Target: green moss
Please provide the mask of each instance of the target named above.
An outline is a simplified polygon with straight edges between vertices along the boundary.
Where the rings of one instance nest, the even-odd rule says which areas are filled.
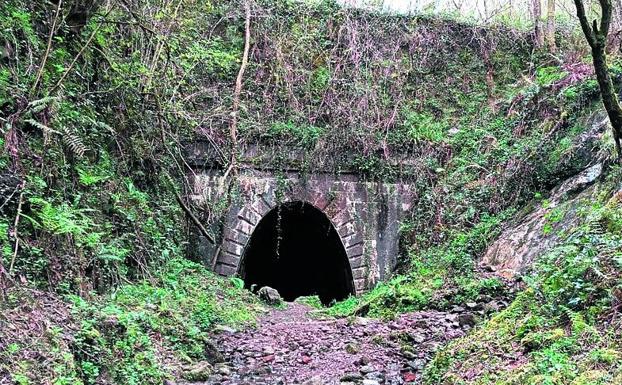
[[[426,384],[528,384],[614,384],[622,372],[619,357],[622,352],[617,334],[609,323],[602,320],[610,314],[613,287],[622,270],[607,254],[622,247],[622,240],[618,233],[607,231],[607,221],[616,222],[622,206],[606,200],[580,202],[583,225],[566,235],[563,243],[538,260],[531,275],[526,278],[529,287],[516,298],[509,307],[478,328],[468,337],[455,341],[438,353],[426,371],[424,378]],[[606,281],[595,277],[604,274],[612,278]],[[477,371],[477,376],[464,376],[470,371]],[[610,191],[607,186],[602,186],[603,191]]]

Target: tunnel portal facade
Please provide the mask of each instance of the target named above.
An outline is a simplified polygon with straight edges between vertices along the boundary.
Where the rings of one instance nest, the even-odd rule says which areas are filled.
[[[216,234],[217,242],[213,245],[197,234],[196,250],[205,262],[213,267],[216,273],[225,276],[238,276],[245,278],[252,271],[253,279],[259,279],[258,284],[270,283],[262,279],[272,273],[266,272],[257,275],[258,264],[264,263],[268,266],[275,266],[274,274],[294,274],[291,278],[280,277],[284,279],[302,279],[295,274],[318,273],[319,268],[308,270],[300,267],[314,263],[337,269],[334,274],[343,277],[342,287],[334,292],[358,295],[372,288],[391,274],[396,266],[398,253],[399,225],[413,200],[410,185],[396,183],[392,184],[365,181],[356,174],[318,174],[304,175],[295,171],[276,174],[269,171],[248,168],[240,170],[236,183],[238,194],[226,211],[219,227],[210,229]],[[331,251],[331,258],[343,259],[329,265],[325,255],[317,256],[304,252],[298,253],[307,258],[315,258],[314,262],[307,261],[289,271],[282,266],[271,265],[268,260],[261,262],[245,258],[257,253],[257,245],[252,240],[256,231],[264,231],[261,225],[280,207],[295,208],[298,203],[300,209],[319,213],[329,221],[334,233],[331,242],[338,241],[343,251],[343,256],[338,252],[338,246],[317,252]],[[202,202],[221,199],[223,182],[221,172],[196,172],[192,177],[193,190],[190,198],[200,206]],[[259,238],[267,242],[273,242],[268,235],[258,234]],[[301,247],[309,247],[309,241],[299,237]],[[300,218],[289,224],[299,226],[305,223]]]

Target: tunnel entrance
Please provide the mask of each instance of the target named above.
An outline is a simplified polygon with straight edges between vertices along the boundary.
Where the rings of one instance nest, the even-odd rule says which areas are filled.
[[[314,206],[304,202],[289,202],[278,206],[266,214],[258,224],[253,233],[244,252],[240,274],[247,288],[256,283],[257,287],[268,286],[276,288],[286,301],[292,301],[301,296],[318,295],[325,306],[334,300],[342,300],[355,293],[350,266],[345,249],[336,230],[326,215]]]

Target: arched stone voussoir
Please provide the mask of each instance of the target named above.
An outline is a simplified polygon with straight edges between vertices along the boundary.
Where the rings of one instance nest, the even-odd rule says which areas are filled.
[[[355,217],[348,208],[344,208],[344,209],[340,211],[335,213],[332,217],[330,217],[331,221],[336,228],[338,229],[347,224],[352,223],[355,219]]]
[[[244,247],[247,243],[250,238],[250,236],[246,234],[240,232],[235,229],[227,228],[224,232],[223,242],[229,241],[240,245]]]
[[[250,204],[246,206],[241,208],[238,213],[237,216],[238,219],[245,221],[255,226],[258,224],[262,217],[262,215],[256,212],[256,211],[252,209],[252,204]]]
[[[361,242],[345,250],[348,257],[348,259],[352,261],[356,258],[364,255],[365,248],[364,246],[364,242]]]

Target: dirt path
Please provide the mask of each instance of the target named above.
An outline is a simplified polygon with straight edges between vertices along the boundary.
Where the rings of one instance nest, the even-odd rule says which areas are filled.
[[[320,320],[311,318],[308,313],[312,309],[304,305],[289,303],[286,310],[273,310],[261,319],[257,328],[238,332],[223,332],[216,337],[218,346],[225,356],[226,363],[216,365],[214,373],[204,385],[240,385],[313,384],[363,384],[368,385],[417,383],[422,368],[436,348],[443,342],[464,335],[468,319],[456,313],[420,312],[406,314],[393,321],[384,321],[365,318]]]

